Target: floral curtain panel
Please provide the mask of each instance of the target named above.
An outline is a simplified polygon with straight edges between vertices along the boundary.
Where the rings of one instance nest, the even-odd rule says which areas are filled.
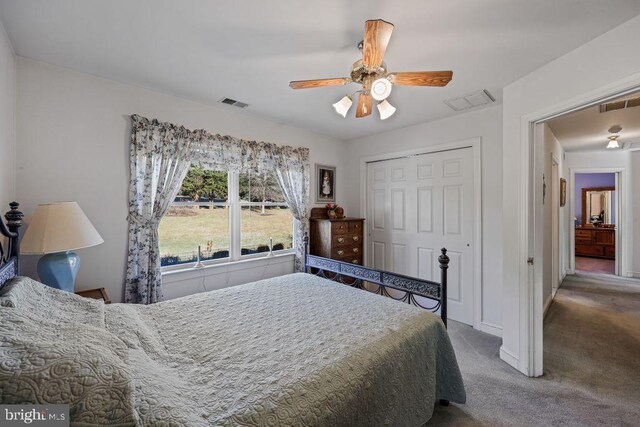
[[[158,230],[159,224],[179,190],[182,182],[192,162],[193,154],[189,132],[185,129],[164,123],[152,122],[138,116],[132,116],[132,132],[130,152],[130,165],[131,177],[129,199],[129,233],[128,256],[125,291],[125,302],[149,304],[161,301],[162,297],[159,248],[158,243]]]
[[[309,182],[310,178],[309,169],[308,149],[302,152],[296,149],[289,147],[283,147],[282,149],[272,153],[276,175],[286,201],[290,209],[295,220],[294,246],[296,251],[295,266],[295,271],[304,271],[304,237],[308,230],[308,221]]]
[[[303,237],[308,227],[308,209],[310,170],[308,148],[297,148],[262,142],[248,141],[228,136],[215,135],[202,130],[191,130],[133,114],[132,118],[129,232],[129,248],[125,298],[126,302],[153,303],[162,300],[161,280],[158,241],[158,225],[176,195],[191,164],[197,162],[207,168],[242,172],[275,170],[282,191],[295,219],[296,271],[303,271]]]

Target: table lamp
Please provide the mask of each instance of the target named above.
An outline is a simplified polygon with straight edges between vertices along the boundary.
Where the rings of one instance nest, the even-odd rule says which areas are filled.
[[[80,258],[73,250],[94,246],[104,242],[102,238],[79,206],[77,202],[58,202],[38,205],[21,242],[21,254],[30,255],[43,255],[38,262],[37,271],[41,281],[48,286],[70,292],[74,292],[74,284],[80,265]]]

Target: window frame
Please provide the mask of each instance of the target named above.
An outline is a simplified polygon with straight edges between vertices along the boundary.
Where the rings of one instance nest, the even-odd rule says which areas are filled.
[[[209,206],[213,207],[218,206],[226,207],[228,211],[229,251],[229,257],[201,261],[203,266],[207,267],[269,257],[269,252],[258,253],[245,255],[241,254],[242,245],[241,241],[242,225],[242,208],[249,206],[286,206],[290,209],[286,202],[269,202],[265,203],[257,202],[244,202],[240,201],[240,188],[239,181],[240,173],[236,171],[228,171],[227,176],[227,202],[171,202],[172,205],[183,206]],[[161,273],[183,270],[194,269],[197,262],[186,262],[177,264],[162,266]],[[296,249],[295,244],[295,220],[291,223],[293,239],[292,244],[292,248],[273,251],[273,255],[281,255],[294,254]]]

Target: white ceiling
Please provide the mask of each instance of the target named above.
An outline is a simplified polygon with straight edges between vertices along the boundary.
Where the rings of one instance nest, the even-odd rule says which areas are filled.
[[[599,105],[598,105],[550,120],[547,123],[566,152],[593,151],[607,151],[606,146],[608,142],[607,138],[610,134],[607,130],[615,125],[619,125],[623,128],[619,133],[620,137],[618,141],[622,144],[640,143],[640,107],[631,108],[600,113]],[[639,92],[618,99],[634,98],[640,96]]]
[[[444,99],[485,88],[501,103],[503,87],[541,66],[639,14],[640,1],[636,0],[410,0],[402,1],[356,0],[335,0],[318,2],[269,0],[0,0],[0,16],[18,55],[211,104],[226,96],[250,104],[247,110],[283,123],[299,126],[346,140],[457,114],[442,103]],[[376,112],[365,119],[355,119],[352,114],[344,119],[333,112],[331,104],[345,94],[355,91],[358,85],[292,91],[287,84],[291,80],[347,76],[351,64],[361,56],[355,45],[362,39],[364,20],[382,18],[396,25],[385,59],[391,71],[454,70],[454,79],[446,88],[396,87],[388,100],[399,110],[387,121],[380,121]]]

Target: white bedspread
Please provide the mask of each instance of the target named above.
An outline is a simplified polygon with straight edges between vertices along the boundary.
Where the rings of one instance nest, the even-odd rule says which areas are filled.
[[[465,393],[455,356],[445,329],[439,318],[424,310],[306,274],[293,274],[249,284],[191,296],[147,306],[116,304],[104,306],[104,332],[117,341],[117,354],[109,354],[111,366],[116,363],[123,404],[121,411],[110,409],[119,424],[169,425],[324,426],[421,425],[429,419],[438,398],[464,403]],[[94,420],[109,419],[109,414],[101,414]],[[83,417],[80,410],[72,411],[72,416]],[[43,400],[36,390],[34,400]],[[48,402],[57,398],[49,392]],[[111,361],[116,356],[122,363]],[[128,378],[123,385],[121,376]]]

